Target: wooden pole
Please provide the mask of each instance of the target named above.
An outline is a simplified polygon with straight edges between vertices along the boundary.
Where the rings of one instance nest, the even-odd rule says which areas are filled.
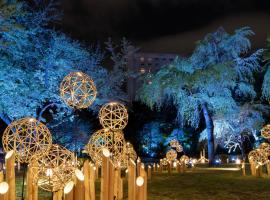
[[[258,166],[256,166],[256,177],[262,177],[262,166],[260,165]]]
[[[142,178],[143,176],[144,182],[141,188],[140,192],[142,192],[142,197],[140,196],[141,197],[137,200],[147,200],[147,173],[146,173],[144,165],[142,165],[141,168],[140,172],[141,176]]]
[[[84,179],[85,196],[85,200],[91,200],[90,193],[90,165],[88,160],[87,159],[84,163],[83,167]]]
[[[33,186],[32,181],[33,183],[32,174],[32,169],[30,165],[27,170],[27,176],[26,174],[27,178],[26,176],[27,189],[26,187],[27,192],[26,196],[27,200],[32,200],[33,198],[33,192],[32,194],[33,190]]]
[[[8,194],[9,186],[7,182],[1,182],[0,185],[0,200],[9,200],[8,196],[10,196]]]
[[[128,200],[136,200],[136,165],[134,161],[130,159],[129,161],[128,168]]]
[[[58,191],[53,192],[53,200],[62,200],[62,190],[58,190]]]
[[[152,170],[151,172],[152,169],[150,165],[148,165],[148,171],[147,176],[149,180],[151,179],[152,175]]]
[[[68,182],[64,188],[64,200],[74,200],[74,185],[75,185],[73,181],[69,181],[71,182]]]
[[[100,168],[98,164],[96,162],[95,167],[95,179],[98,179],[99,177],[99,168]]]
[[[82,172],[78,169],[76,169],[75,172],[75,177],[76,179],[74,191],[74,198],[77,200],[84,200],[85,197],[84,192],[85,194],[84,182],[85,178]]]
[[[144,189],[143,185],[145,184],[144,181],[145,181],[143,177],[142,176],[138,176],[140,177],[137,177],[136,182],[136,200],[144,200]]]
[[[118,189],[117,194],[118,200],[123,200],[123,179],[121,177],[121,170],[118,178]]]
[[[171,165],[171,161],[170,160],[167,164],[167,169],[168,167],[167,171],[168,169],[168,173],[170,176],[172,168],[171,167],[172,163]]]
[[[4,181],[4,175],[3,171],[0,171],[0,183]]]
[[[114,193],[115,181],[115,176],[114,172],[115,174],[115,169],[113,164],[111,160],[109,160],[109,179],[108,186],[109,200],[114,200],[115,198],[114,199],[115,195]]]
[[[90,164],[90,170],[89,179],[90,195],[90,200],[95,200],[95,166]]]
[[[141,160],[138,156],[137,163],[137,174],[139,177],[140,173],[141,163]]]
[[[100,199],[103,200],[109,200],[109,167],[109,159],[110,153],[108,149],[103,149],[102,154],[102,159],[101,176],[101,192]]]
[[[8,195],[8,200],[16,200],[16,195],[15,174],[15,154],[13,150],[12,150],[8,152],[7,153],[5,157],[6,165],[6,179],[9,186]]]
[[[242,168],[241,166],[242,171],[242,175],[245,176],[246,176],[246,170],[245,165],[245,161],[242,162]]]
[[[269,161],[266,165],[267,170],[267,174],[270,175],[270,163]]]

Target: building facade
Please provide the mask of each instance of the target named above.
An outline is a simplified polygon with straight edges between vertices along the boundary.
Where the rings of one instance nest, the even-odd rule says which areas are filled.
[[[141,53],[135,53],[129,56],[127,62],[127,66],[131,74],[141,74],[141,75],[149,73],[154,73],[158,71],[161,68],[165,66],[174,61],[175,58],[180,55],[174,54],[154,53],[143,53],[139,52]],[[130,75],[128,79],[127,86],[128,95],[129,99],[129,102],[133,102],[136,98],[137,89],[138,90],[142,83],[136,75],[134,76]],[[151,82],[148,83],[151,84]]]

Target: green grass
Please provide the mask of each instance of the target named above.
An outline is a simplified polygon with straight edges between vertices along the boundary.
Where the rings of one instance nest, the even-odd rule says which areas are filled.
[[[207,171],[202,169],[198,171],[193,172],[189,171],[183,174],[174,173],[170,175],[166,173],[154,173],[151,180],[148,183],[148,200],[229,200],[270,200],[270,176],[266,176],[263,178],[259,178],[248,176],[243,177],[240,171]],[[51,194],[46,192],[39,191],[39,200],[51,200]],[[21,193],[21,178],[17,179],[17,188],[18,200]],[[100,184],[99,180],[96,185],[97,189],[97,200],[99,199]],[[125,192],[124,199],[127,199],[127,186],[125,180],[124,190]]]

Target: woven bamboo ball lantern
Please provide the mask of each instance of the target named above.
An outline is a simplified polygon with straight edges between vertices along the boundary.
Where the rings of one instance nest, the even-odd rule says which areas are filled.
[[[39,158],[35,156],[30,165],[35,173],[33,179],[38,185],[41,189],[54,192],[64,188],[67,183],[71,181],[74,177],[75,170],[77,166],[77,162],[73,153],[65,148],[59,145],[53,144],[49,152],[49,153]]]
[[[127,110],[123,104],[116,102],[111,102],[102,106],[102,107],[99,112],[99,118],[100,124],[104,127],[102,128],[107,128],[115,131],[116,130],[121,130],[125,128],[128,122],[128,114]]]
[[[71,107],[78,109],[88,108],[94,101],[96,97],[97,93],[97,91],[95,85],[93,81],[88,75],[81,72],[72,72],[66,76],[61,83],[60,88],[60,94],[64,102]]]
[[[133,147],[133,145],[131,143],[127,142],[124,147],[124,151],[122,155],[121,155],[119,160],[118,161],[118,167],[122,168],[123,169],[127,168],[128,167],[128,163],[129,159],[132,159],[134,162],[137,158],[137,154]]]
[[[134,162],[137,158],[137,154],[135,150],[134,149],[133,145],[131,143],[127,142],[126,145],[126,154],[127,154],[129,159],[132,159]]]
[[[112,131],[108,129],[101,129],[93,134],[90,138],[90,139],[86,147],[86,150],[89,155],[94,162],[100,165],[101,165],[102,161],[102,150],[105,148],[109,150],[111,154],[111,158],[114,163],[114,164],[118,165],[118,162],[121,161],[123,154],[124,156],[125,141],[123,133],[120,131]]]
[[[164,158],[160,160],[160,163],[164,166],[168,165],[168,161],[169,162],[166,158]]]
[[[179,144],[178,140],[174,139],[173,138],[170,142],[170,146],[176,148]]]
[[[260,144],[259,149],[261,149],[266,155],[268,158],[270,155],[270,144],[263,142],[265,143],[262,143]]]
[[[183,152],[183,148],[181,144],[180,144],[176,147],[176,151],[180,153],[181,152]]]
[[[33,118],[27,117],[12,122],[4,131],[2,140],[3,144],[4,151],[7,152],[14,149],[16,160],[21,163],[29,163],[33,156],[41,156],[47,153],[52,145],[52,137],[50,132],[48,128],[44,124]]]
[[[265,138],[266,139],[270,139],[270,124],[268,124],[262,128],[261,132],[261,136]]]
[[[250,153],[248,154],[248,158],[250,163],[253,163],[257,165],[261,165],[261,166],[267,163],[268,161],[268,159],[266,155],[263,151],[264,150],[258,149],[257,149],[250,151]]]
[[[166,157],[168,161],[174,161],[177,157],[177,152],[175,150],[171,149],[168,151],[167,150]]]
[[[185,163],[186,165],[189,161],[189,157],[185,155],[182,155],[180,159],[180,163]]]

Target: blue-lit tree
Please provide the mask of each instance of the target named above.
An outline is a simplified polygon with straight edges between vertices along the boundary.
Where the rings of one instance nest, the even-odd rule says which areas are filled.
[[[266,72],[264,78],[262,89],[262,92],[263,98],[267,100],[268,101],[270,101],[270,36],[267,40],[267,49],[264,53],[264,57]]]
[[[262,49],[248,56],[244,57],[250,49],[251,45],[248,37],[254,34],[247,26],[235,31],[235,34],[228,34],[223,28],[219,28],[216,32],[208,34],[203,40],[198,42],[197,46],[192,55],[188,58],[178,58],[172,63],[162,68],[155,74],[150,75],[151,81],[145,81],[138,95],[140,100],[152,108],[156,107],[160,108],[165,104],[172,102],[178,112],[178,119],[180,126],[189,125],[196,128],[200,125],[201,116],[203,116],[207,132],[208,148],[208,158],[213,165],[214,157],[214,133],[213,116],[224,115],[228,115],[238,109],[238,104],[240,101],[251,101],[257,96],[252,84],[254,80],[253,75],[260,68],[259,59]]]
[[[0,104],[0,116],[2,120],[9,124],[11,120],[25,116],[33,116],[43,120],[44,112],[49,111],[54,114],[54,120],[73,119],[73,110],[67,107],[62,101],[59,95],[59,85],[64,76],[71,71],[82,71],[90,75],[93,79],[98,89],[98,96],[94,105],[89,109],[97,110],[97,106],[109,100],[120,98],[124,95],[121,88],[114,84],[114,79],[119,77],[111,77],[111,72],[100,66],[104,56],[103,51],[98,47],[87,48],[78,42],[73,40],[62,33],[57,32],[53,29],[48,28],[48,24],[52,23],[59,18],[54,1],[50,1],[46,5],[42,1],[36,0],[34,5],[28,6],[26,2],[8,1],[1,1],[0,9],[1,15],[0,23],[1,27],[0,32],[0,52],[1,58],[0,83],[1,87]]]

